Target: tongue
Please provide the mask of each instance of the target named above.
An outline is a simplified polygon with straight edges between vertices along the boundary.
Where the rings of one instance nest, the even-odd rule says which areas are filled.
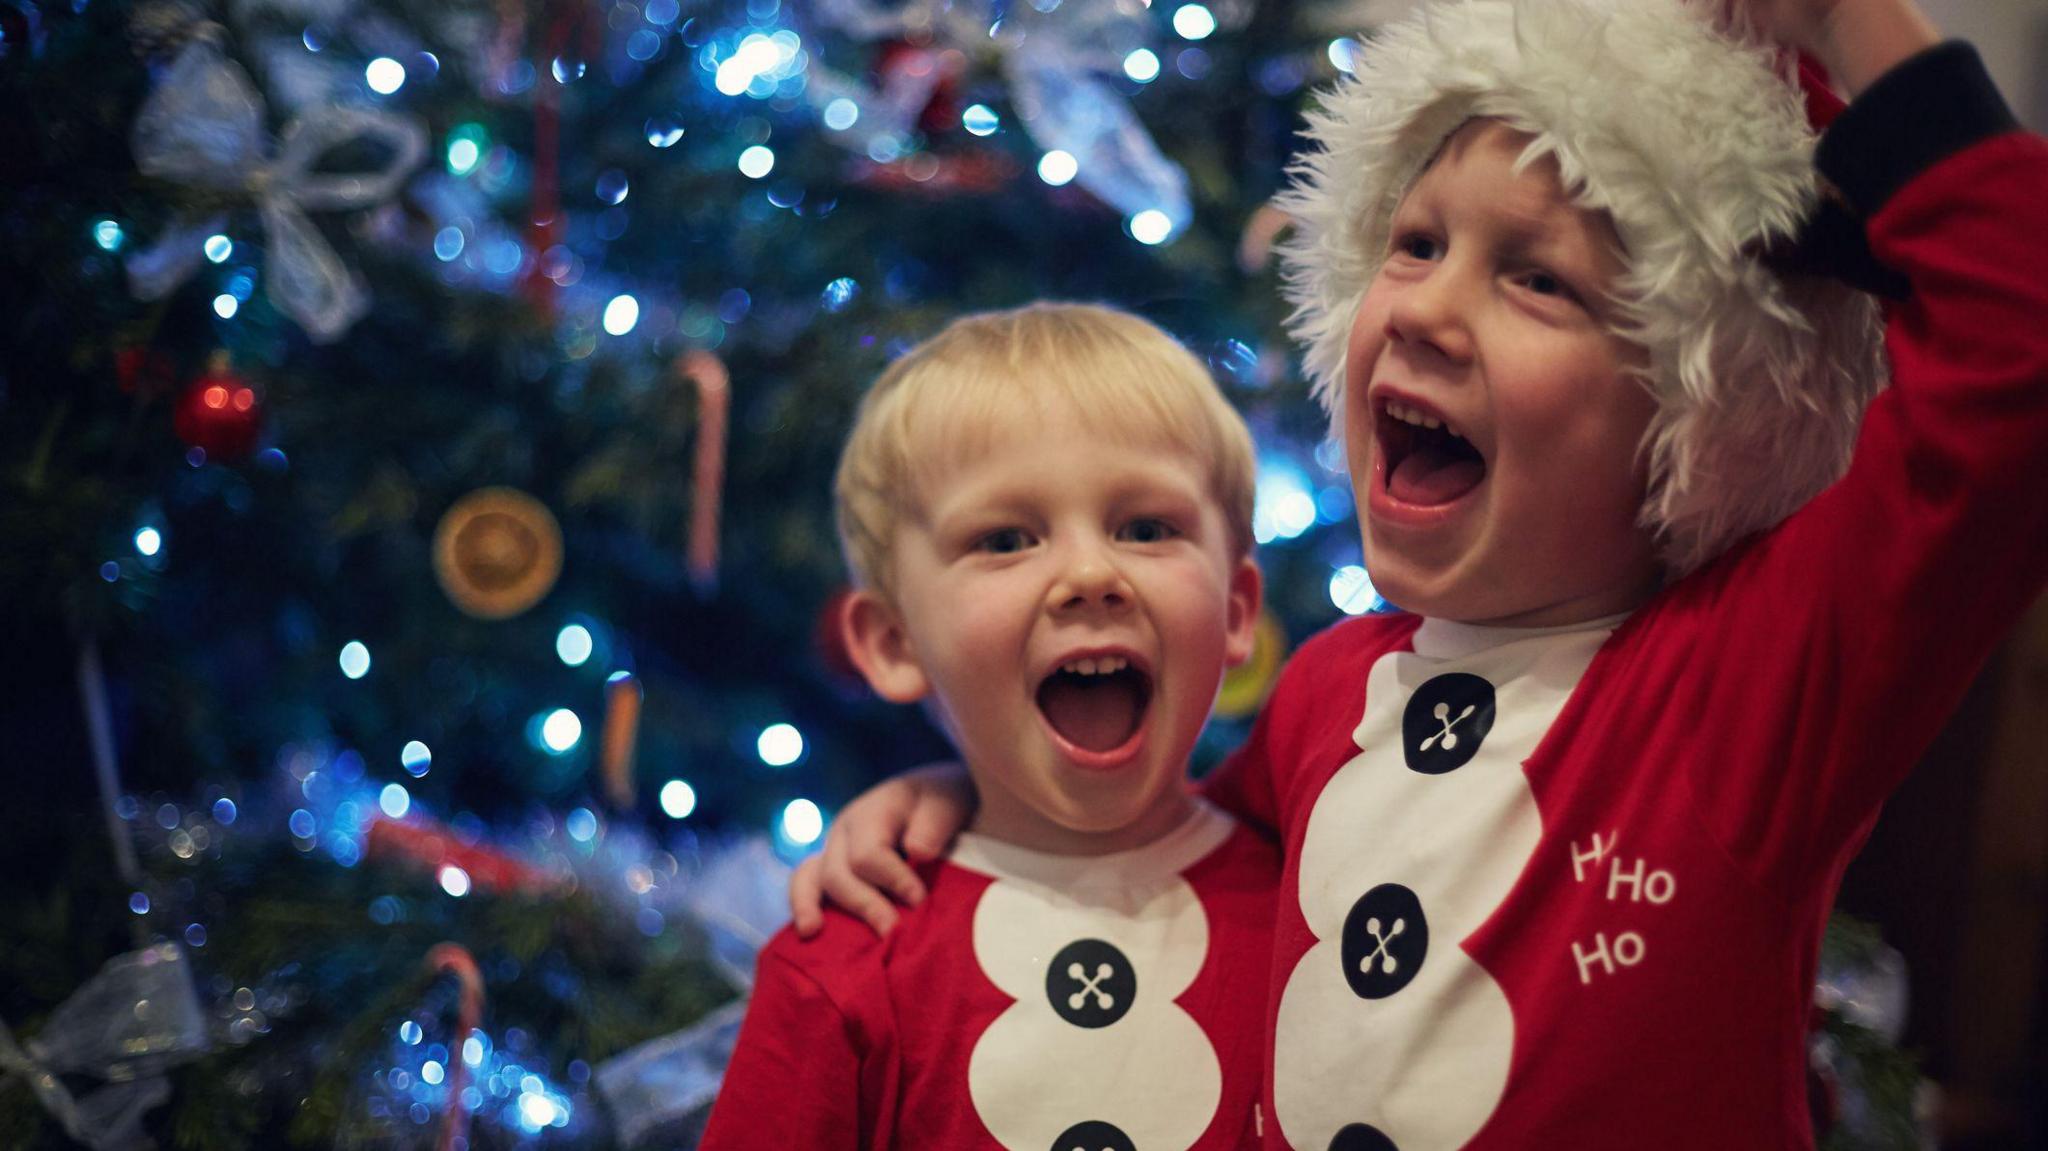
[[[1136,730],[1142,714],[1138,685],[1126,674],[1084,678],[1060,673],[1052,677],[1038,693],[1038,704],[1053,728],[1066,740],[1089,751],[1108,751],[1123,745]]]
[[[1434,444],[1420,444],[1401,459],[1389,478],[1388,492],[1403,503],[1428,506],[1449,503],[1475,488],[1484,476],[1484,463],[1467,455],[1454,453]]]

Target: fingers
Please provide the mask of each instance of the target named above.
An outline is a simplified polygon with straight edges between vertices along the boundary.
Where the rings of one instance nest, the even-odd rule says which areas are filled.
[[[974,796],[971,781],[960,767],[951,764],[929,767],[883,783],[849,803],[829,827],[822,851],[792,872],[789,894],[793,927],[800,937],[810,937],[823,926],[822,903],[826,900],[861,919],[884,935],[898,922],[898,904],[915,906],[926,898],[926,886],[904,853],[921,860],[938,857],[972,814]]]
[[[958,763],[942,762],[927,765],[905,774],[902,778],[913,790],[903,817],[901,849],[912,860],[929,860],[941,856],[973,815],[976,797],[971,779]]]
[[[937,858],[945,852],[955,836],[965,825],[971,813],[971,804],[956,791],[941,787],[934,787],[926,790],[911,809],[902,839],[903,850],[910,859],[923,861]]]
[[[901,855],[899,845],[914,796],[902,781],[893,781],[876,790],[874,804],[861,818],[837,820],[840,835],[836,853],[828,852],[825,869],[827,895],[839,902],[841,889],[856,890],[864,903],[882,894],[908,906],[918,904],[925,896],[924,884]],[[863,917],[874,925],[876,917],[862,912]],[[892,906],[888,917],[893,921],[895,912]]]
[[[922,880],[892,844],[870,845],[866,850],[854,849],[849,851],[848,861],[853,878],[885,894],[896,902],[908,906],[915,906],[925,898],[926,890]]]
[[[886,935],[895,927],[898,917],[894,903],[882,890],[865,882],[843,864],[835,868],[829,862],[821,870],[824,895],[832,902],[866,922],[877,934]]]
[[[791,875],[789,897],[793,927],[799,938],[811,938],[822,926],[822,901],[820,876],[821,862],[816,855],[800,862]]]

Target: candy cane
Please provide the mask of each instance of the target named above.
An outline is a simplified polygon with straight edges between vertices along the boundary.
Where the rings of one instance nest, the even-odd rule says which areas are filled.
[[[463,1053],[468,1039],[480,1023],[484,1005],[484,985],[480,970],[471,954],[459,944],[444,941],[429,950],[425,965],[434,972],[454,974],[460,987],[457,1027],[451,1046],[446,1079],[449,1102],[437,1143],[437,1151],[452,1151],[458,1140],[466,1142],[470,1114],[461,1099],[468,1077],[468,1065]]]
[[[534,260],[522,286],[531,302],[544,312],[552,312],[556,285],[543,271],[545,254],[553,247],[563,232],[559,187],[561,82],[550,83],[550,67],[569,48],[572,39],[581,37],[579,49],[585,61],[596,57],[601,50],[602,26],[595,21],[596,7],[576,0],[566,0],[549,8],[551,14],[539,57],[535,60],[536,76],[533,88],[534,142],[532,152],[533,169],[527,238]],[[493,57],[500,76],[508,75],[513,46],[526,28],[520,6],[507,0],[500,8],[501,26]]]
[[[692,485],[692,511],[687,544],[687,569],[694,585],[702,592],[714,591],[717,581],[719,522],[730,397],[730,376],[724,363],[709,351],[695,350],[677,358],[676,372],[695,386],[699,400],[699,414]]]

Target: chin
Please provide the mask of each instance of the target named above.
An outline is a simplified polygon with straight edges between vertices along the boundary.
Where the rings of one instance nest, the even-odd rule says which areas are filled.
[[[1432,564],[1420,562],[1414,557],[1396,553],[1394,548],[1374,546],[1368,530],[1364,548],[1365,565],[1376,593],[1386,601],[1404,611],[1418,615],[1452,619],[1465,618],[1465,609],[1472,607],[1473,596],[1459,594],[1456,578],[1448,573],[1449,563]]]

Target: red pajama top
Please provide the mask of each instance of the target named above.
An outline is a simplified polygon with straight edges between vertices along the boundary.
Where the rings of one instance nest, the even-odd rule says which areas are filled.
[[[1820,165],[1864,214],[1874,256],[1911,282],[1911,297],[1888,310],[1891,387],[1870,406],[1848,475],[1793,516],[1620,619],[1560,630],[1486,629],[1397,614],[1344,621],[1304,645],[1291,661],[1246,747],[1208,794],[1282,834],[1285,853],[1269,1012],[1273,1050],[1264,1122],[1266,1146],[1327,1151],[1434,1151],[1551,1148],[1680,1151],[1811,1147],[1803,1071],[1818,940],[1843,868],[1982,664],[2048,578],[2048,142],[2014,131],[1969,50],[1949,45],[1901,66],[1831,127]]]
[[[1278,856],[1272,845],[1206,803],[1180,829],[1141,849],[1098,858],[1049,856],[968,834],[946,859],[924,870],[929,896],[882,939],[856,918],[828,909],[825,929],[806,942],[785,929],[761,954],[754,993],[702,1146],[707,1151],[856,1148],[937,1151],[1220,1151],[1256,1146],[1265,1000]]]

